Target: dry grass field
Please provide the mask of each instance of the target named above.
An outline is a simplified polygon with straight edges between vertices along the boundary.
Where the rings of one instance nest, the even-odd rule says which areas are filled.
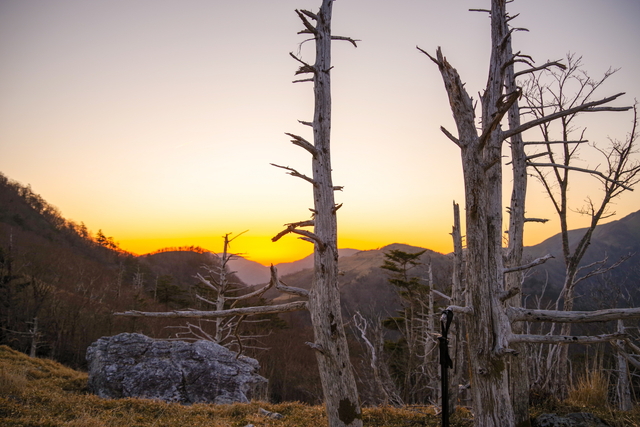
[[[252,423],[255,427],[313,427],[327,425],[322,406],[309,406],[294,402],[275,404],[264,402],[254,402],[247,404],[221,405],[199,404],[187,406],[142,399],[103,399],[86,392],[87,375],[46,359],[34,359],[4,346],[0,346],[0,424],[4,427],[184,427],[244,427]],[[364,409],[363,418],[365,426],[378,427],[440,426],[440,419],[432,407],[406,408],[377,407]],[[586,409],[605,419],[612,427],[640,426],[640,410],[625,414],[617,413],[604,406]],[[584,410],[574,402],[571,406],[551,403],[551,407],[536,407],[531,414],[535,415],[551,410],[562,413]],[[462,427],[472,427],[472,415],[464,409],[457,411],[452,420],[451,426]],[[281,419],[273,419],[263,414],[262,409],[284,415]]]

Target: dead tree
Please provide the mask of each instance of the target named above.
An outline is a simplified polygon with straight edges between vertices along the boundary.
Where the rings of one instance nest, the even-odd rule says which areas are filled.
[[[586,129],[575,128],[574,122],[580,111],[564,116],[560,119],[559,137],[555,138],[548,122],[539,125],[543,141],[526,144],[544,147],[543,152],[527,157],[527,165],[535,170],[535,175],[542,184],[557,214],[561,230],[563,259],[565,266],[565,275],[561,293],[556,303],[556,308],[568,311],[573,309],[577,285],[585,279],[607,272],[619,264],[620,259],[607,266],[605,260],[586,266],[580,266],[591,241],[592,234],[600,221],[613,215],[609,209],[611,201],[625,191],[631,191],[640,179],[640,164],[632,160],[637,136],[637,113],[634,108],[634,118],[632,130],[625,142],[611,141],[609,148],[602,148],[595,144],[591,145],[602,155],[606,170],[588,167],[578,167],[577,160],[580,150],[587,142],[584,137]],[[535,118],[568,110],[574,106],[590,102],[594,94],[615,71],[609,69],[600,80],[591,79],[581,68],[581,59],[569,54],[566,70],[548,70],[533,76],[527,81],[524,96],[528,114]],[[578,211],[590,218],[589,224],[576,242],[569,242],[570,228],[568,214],[570,210],[569,185],[576,174],[586,174],[598,180],[601,184],[600,200],[590,194],[586,201],[587,205]],[[563,345],[552,350],[558,371],[550,374],[552,392],[566,398],[569,381],[568,358],[569,346]],[[562,325],[560,334],[571,335],[571,323]],[[599,111],[625,111],[629,108],[599,107]]]
[[[264,287],[257,290],[239,295],[236,294],[246,289],[234,281],[230,276],[235,272],[229,271],[229,262],[238,256],[229,251],[231,242],[243,234],[243,232],[230,239],[230,233],[223,235],[223,250],[221,254],[213,254],[216,262],[202,266],[207,271],[205,275],[199,273],[195,275],[203,289],[211,295],[200,294],[196,289],[195,297],[198,301],[213,307],[217,312],[227,308],[234,308],[241,302],[261,297],[268,288]],[[178,330],[175,335],[177,339],[190,340],[204,340],[211,341],[242,354],[245,349],[265,349],[255,344],[263,335],[251,335],[241,329],[243,325],[268,321],[268,319],[248,319],[249,315],[237,315],[239,316],[220,317],[213,319],[199,319],[195,322],[188,322],[183,326],[171,327]]]
[[[370,387],[372,391],[372,404],[382,404],[384,407],[390,405],[399,407],[405,404],[398,392],[393,380],[389,372],[388,366],[384,360],[384,332],[380,315],[372,319],[367,319],[358,311],[352,316],[352,327],[360,335],[360,339],[363,343],[368,357],[372,376]]]
[[[330,426],[362,426],[361,411],[355,379],[349,357],[349,351],[342,318],[338,280],[337,219],[336,211],[342,206],[335,203],[334,192],[343,189],[332,184],[330,148],[331,106],[330,76],[331,68],[331,43],[333,39],[350,41],[356,47],[356,43],[352,38],[331,35],[331,20],[333,0],[323,0],[320,10],[317,14],[304,10],[296,12],[306,28],[300,33],[312,35],[316,49],[315,63],[311,64],[292,54],[301,65],[296,74],[311,75],[297,82],[312,81],[314,86],[315,104],[313,122],[302,122],[313,128],[313,144],[298,135],[290,134],[292,143],[306,150],[312,157],[312,178],[285,166],[291,175],[309,182],[313,188],[314,205],[312,219],[288,224],[286,229],[272,239],[276,241],[285,235],[291,233],[299,235],[303,239],[314,244],[314,274],[308,302],[314,333],[314,342],[309,344],[315,351],[318,363],[328,417]],[[304,227],[313,227],[314,231],[308,231]]]
[[[442,127],[444,134],[461,149],[465,189],[467,254],[466,261],[467,292],[466,306],[450,306],[452,310],[467,317],[469,357],[475,425],[484,427],[499,426],[515,426],[516,422],[508,380],[507,367],[510,357],[525,357],[517,355],[511,345],[523,342],[595,342],[615,339],[619,334],[608,334],[596,337],[537,336],[512,333],[512,325],[525,308],[510,307],[507,301],[514,295],[505,288],[505,275],[530,268],[544,261],[542,259],[526,265],[504,267],[502,235],[502,176],[501,153],[503,141],[532,127],[581,111],[599,111],[599,106],[617,99],[621,94],[612,97],[577,105],[571,109],[531,120],[503,132],[501,122],[521,93],[519,89],[505,92],[505,75],[508,64],[523,60],[522,55],[510,53],[507,46],[514,29],[509,28],[505,0],[492,0],[490,8],[492,45],[488,83],[481,97],[481,117],[479,129],[476,120],[474,103],[457,72],[446,59],[438,47],[435,57],[421,49],[438,67],[443,79],[457,128],[457,137]],[[565,322],[576,322],[581,317],[567,312],[571,315]],[[555,321],[558,312],[548,316]]]
[[[457,405],[461,383],[464,376],[464,368],[465,364],[464,359],[465,354],[463,337],[465,333],[465,326],[463,320],[455,316],[449,331],[449,344],[453,351],[453,370],[449,385],[449,402],[448,407],[452,415]],[[451,295],[449,299],[450,305],[461,306],[466,305],[464,300],[466,280],[464,276],[464,258],[462,232],[461,227],[459,205],[453,202],[454,223],[451,234],[453,241],[453,263]]]
[[[622,351],[617,351],[616,358],[616,369],[618,377],[616,387],[616,396],[619,411],[629,411],[632,409],[631,392],[631,388],[629,378],[629,364],[624,354],[625,344],[624,340],[620,340],[615,343],[615,348],[618,349],[618,348]],[[624,324],[622,320],[618,320],[617,324],[618,332],[621,333],[625,332]]]
[[[288,171],[292,176],[300,178],[311,184],[313,188],[314,203],[312,219],[288,224],[285,229],[271,240],[276,241],[288,234],[295,234],[314,244],[314,276],[310,291],[283,286],[278,280],[276,271],[272,267],[272,278],[269,285],[309,299],[273,306],[238,308],[207,312],[197,311],[158,313],[168,317],[214,318],[240,314],[273,313],[307,308],[311,315],[314,333],[314,342],[309,344],[315,351],[319,367],[329,425],[333,427],[362,426],[361,410],[342,319],[338,281],[337,221],[336,211],[341,207],[334,202],[334,191],[342,189],[332,184],[330,148],[331,104],[331,40],[344,40],[356,45],[356,41],[351,38],[331,35],[331,21],[333,0],[323,0],[318,14],[303,9],[295,11],[305,27],[300,33],[310,35],[315,44],[316,58],[312,65],[296,55],[290,55],[301,64],[296,74],[309,76],[294,82],[313,82],[315,101],[314,117],[312,122],[301,122],[313,129],[313,143],[295,134],[289,134],[293,143],[307,151],[312,157],[312,177],[305,175],[292,168],[275,165]],[[142,314],[129,312],[125,315],[138,315]],[[308,231],[305,227],[313,227],[313,231]]]
[[[525,213],[528,174],[522,133],[515,133],[508,141],[510,146],[511,156],[512,186],[510,205],[507,209],[509,216],[508,241],[505,257],[505,264],[507,268],[523,265],[524,231],[526,222],[546,222],[545,219],[526,218]],[[516,424],[523,427],[530,426],[529,405],[529,396],[528,357],[518,357],[513,359],[509,365],[509,386]],[[522,287],[524,280],[524,271],[517,270],[505,276],[505,289],[511,296],[508,301],[511,306],[522,307],[523,303],[522,292]],[[517,60],[513,53],[511,36],[505,42],[506,57],[514,59],[505,63],[505,93],[518,93],[516,78],[515,64]],[[509,129],[516,129],[521,125],[519,101],[517,98],[509,109],[507,115]],[[527,344],[514,344],[514,350],[521,354],[527,354]],[[516,324],[511,326],[514,333],[523,333],[522,324]],[[554,66],[564,67],[556,62],[551,62],[544,65],[543,69]],[[526,61],[526,57],[520,57],[518,61]]]

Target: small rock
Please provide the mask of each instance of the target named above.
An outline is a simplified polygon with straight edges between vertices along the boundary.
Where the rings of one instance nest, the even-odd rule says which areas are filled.
[[[259,408],[259,413],[264,416],[274,419],[281,419],[285,417],[281,414],[273,412],[268,411],[262,408]]]
[[[609,427],[609,425],[591,413],[585,413],[582,412],[578,413],[572,413],[565,416],[560,416],[556,414],[543,414],[533,420],[532,427]]]

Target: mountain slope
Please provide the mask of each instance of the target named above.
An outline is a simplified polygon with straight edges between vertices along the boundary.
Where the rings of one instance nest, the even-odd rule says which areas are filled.
[[[395,249],[410,253],[420,252],[422,248],[401,244],[392,244],[377,250],[360,251],[350,256],[339,258],[339,265],[340,274],[339,283],[343,307],[347,314],[352,313],[357,310],[375,315],[379,314],[384,317],[392,315],[401,307],[401,300],[393,286],[388,283],[389,276],[386,270],[380,268],[384,261],[384,253]],[[428,250],[419,258],[423,264],[411,270],[410,275],[424,278],[428,276],[427,265],[430,261],[433,265],[434,277],[436,289],[446,292],[450,285],[451,257],[432,251]],[[310,288],[313,274],[312,269],[306,269],[282,277],[282,281],[288,285],[308,289]],[[280,295],[275,291],[270,291],[269,295],[277,300],[289,299],[289,295]]]
[[[591,242],[580,265],[586,266],[606,259],[605,266],[609,266],[625,257],[629,257],[622,265],[604,275],[593,277],[580,284],[578,290],[580,294],[585,295],[595,292],[616,292],[624,290],[637,298],[638,289],[637,283],[640,278],[640,210],[621,219],[597,226],[592,236]],[[562,250],[561,235],[557,234],[537,245],[525,248],[525,256],[531,260],[551,253],[555,258],[538,267],[533,270],[530,278],[525,283],[525,294],[538,294],[544,283],[548,280],[548,289],[549,297],[556,298],[562,286],[565,271]],[[578,241],[584,234],[586,229],[576,229],[569,232],[570,247],[574,248]],[[584,275],[589,270],[585,269],[580,275]]]
[[[239,256],[238,256],[229,261],[230,270],[236,273],[238,277],[247,285],[254,285],[267,283],[270,279],[270,268],[258,263]],[[285,263],[280,263],[275,265],[280,276],[284,276],[290,274],[309,268],[313,267],[314,256],[311,254],[306,257],[296,261]],[[338,249],[339,257],[346,257],[358,252],[357,249]]]

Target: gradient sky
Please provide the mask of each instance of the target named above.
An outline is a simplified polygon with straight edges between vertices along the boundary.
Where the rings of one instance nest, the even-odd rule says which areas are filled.
[[[320,0],[234,1],[200,0],[0,0],[0,172],[24,184],[28,184],[68,218],[113,237],[125,249],[141,254],[166,246],[196,245],[219,251],[223,233],[249,231],[234,242],[233,250],[264,264],[300,258],[313,251],[311,245],[292,236],[272,244],[270,240],[286,223],[309,219],[312,200],[309,184],[269,165],[276,162],[309,173],[309,154],[290,143],[285,131],[311,138],[310,130],[296,121],[312,119],[312,84],[291,84],[297,64],[288,53],[300,51],[305,60],[314,61],[310,42],[300,47],[304,37],[296,34],[302,27],[293,9],[318,10]],[[371,250],[397,241],[449,253],[453,199],[464,205],[459,150],[438,130],[441,125],[455,131],[443,84],[436,66],[414,47],[434,52],[438,45],[460,73],[475,99],[486,82],[489,48],[489,21],[486,14],[469,12],[468,8],[488,8],[489,0],[434,1],[430,0],[337,0],[334,6],[333,33],[362,40],[357,49],[344,42],[334,42],[332,151],[335,184],[344,186],[336,201],[345,204],[339,212],[339,246]],[[531,30],[515,34],[514,48],[532,56],[537,63],[563,58],[569,51],[583,56],[584,68],[596,78],[610,67],[621,69],[600,91],[601,97],[623,91],[627,93],[616,105],[631,105],[640,94],[640,3],[636,0],[517,0],[509,5],[511,13],[522,13],[513,25]],[[631,113],[605,113],[585,118],[590,141],[605,141],[607,137],[624,139],[630,129]],[[552,218],[548,224],[527,226],[527,244],[535,244],[559,231],[558,222],[540,188],[531,187],[527,216]],[[616,199],[616,220],[640,208],[640,189]],[[595,181],[586,179],[574,185],[573,208],[581,207],[586,189],[593,190]],[[594,166],[599,161],[584,154],[582,166]],[[573,229],[585,224],[574,217]]]

